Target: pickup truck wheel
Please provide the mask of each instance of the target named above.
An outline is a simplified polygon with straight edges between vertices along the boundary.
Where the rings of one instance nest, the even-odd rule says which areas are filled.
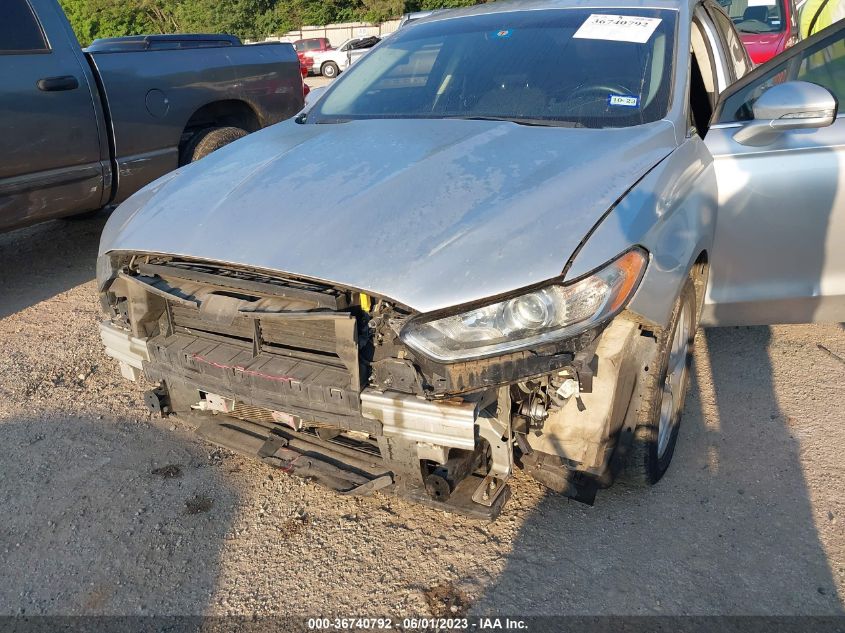
[[[321,67],[321,74],[326,77],[331,79],[336,77],[339,73],[339,69],[338,65],[334,62],[325,62]]]
[[[231,125],[226,127],[220,127],[208,128],[201,130],[194,135],[187,144],[183,153],[181,164],[187,164],[201,159],[218,149],[249,134],[246,130]]]
[[[671,461],[677,440],[682,413],[689,382],[692,349],[696,328],[696,296],[692,279],[688,279],[674,307],[670,323],[659,339],[658,366],[650,384],[646,384],[647,393],[644,397],[624,477],[629,483],[644,485],[655,485],[666,472]]]

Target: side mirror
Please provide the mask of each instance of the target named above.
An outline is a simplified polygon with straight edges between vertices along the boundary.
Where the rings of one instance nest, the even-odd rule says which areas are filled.
[[[311,89],[311,90],[305,99],[305,111],[310,110],[322,96],[326,90],[328,86],[322,86]]]
[[[831,125],[835,121],[837,110],[837,100],[827,89],[812,83],[800,81],[790,81],[780,84],[774,85],[763,93],[753,105],[754,120],[742,127],[733,137],[740,144],[755,146],[760,146],[772,143],[780,133],[787,130],[820,128]]]
[[[311,89],[305,98],[303,109],[297,113],[293,120],[300,125],[305,122],[308,113],[322,96],[328,86],[323,86]]]

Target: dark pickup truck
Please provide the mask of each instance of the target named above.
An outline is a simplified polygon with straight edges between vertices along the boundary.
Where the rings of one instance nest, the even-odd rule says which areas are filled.
[[[298,58],[291,45],[234,45],[228,41],[210,47],[149,47],[137,50],[83,52],[57,0],[3,0],[0,14],[0,232],[48,219],[82,213],[118,203],[148,183],[183,164],[199,158],[230,141],[294,115],[303,107],[303,86]]]

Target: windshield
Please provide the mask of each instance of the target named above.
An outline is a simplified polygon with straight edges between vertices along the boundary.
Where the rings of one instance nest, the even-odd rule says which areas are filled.
[[[304,40],[300,40],[293,43],[294,48],[297,52],[308,51],[313,51],[321,49],[322,41],[318,39],[308,39]]]
[[[728,13],[739,32],[754,34],[783,32],[786,27],[783,9],[783,0],[720,0],[720,3]]]
[[[660,120],[668,111],[671,89],[676,13],[669,10],[624,9],[624,16],[616,15],[620,9],[559,9],[535,11],[518,11],[459,17],[409,26],[374,49],[341,78],[308,116],[308,123],[336,123],[359,119],[388,118],[444,118],[503,119],[525,124],[597,127],[622,127]]]

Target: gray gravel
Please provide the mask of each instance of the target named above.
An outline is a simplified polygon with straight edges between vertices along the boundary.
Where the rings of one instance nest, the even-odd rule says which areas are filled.
[[[817,348],[818,343],[845,357],[845,329],[840,325],[726,329],[701,332],[696,351],[695,377],[673,466],[661,484],[645,492],[619,486],[602,492],[592,509],[551,494],[524,476],[515,478],[513,499],[498,522],[489,526],[382,496],[352,500],[203,443],[177,420],[151,419],[139,402],[142,387],[125,382],[101,350],[96,330],[99,310],[92,278],[102,216],[83,221],[50,223],[0,236],[0,529],[0,614],[350,614],[403,616],[470,612],[522,614],[842,614],[845,591],[845,477],[841,459],[845,441],[845,365]]]

